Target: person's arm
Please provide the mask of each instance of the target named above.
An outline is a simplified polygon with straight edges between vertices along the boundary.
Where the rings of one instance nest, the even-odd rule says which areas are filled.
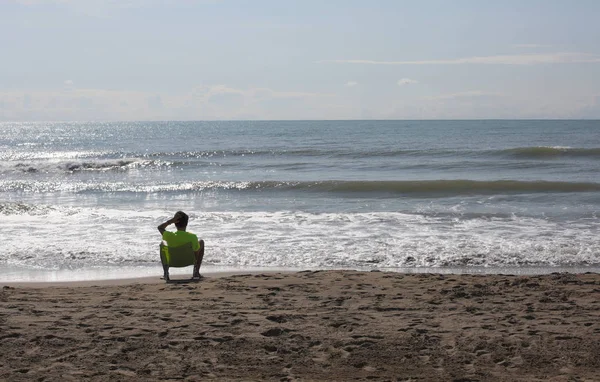
[[[179,220],[178,216],[175,216],[175,217],[163,223],[157,227],[161,235],[162,236],[166,229],[166,227],[170,225],[171,224],[175,223]]]

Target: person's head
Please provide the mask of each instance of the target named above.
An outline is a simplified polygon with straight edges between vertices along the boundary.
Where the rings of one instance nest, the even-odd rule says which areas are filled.
[[[174,217],[178,219],[175,223],[176,228],[179,230],[185,230],[188,224],[189,219],[188,215],[181,211],[177,211]]]

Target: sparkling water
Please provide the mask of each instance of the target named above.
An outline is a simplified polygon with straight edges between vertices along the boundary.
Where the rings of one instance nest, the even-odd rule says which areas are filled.
[[[132,269],[158,265],[159,234],[155,227],[181,209],[190,215],[189,230],[205,240],[207,267],[315,269],[319,268],[398,269],[423,269],[537,267],[549,270],[573,267],[594,270],[600,265],[600,121],[537,121],[327,121],[67,123],[0,123],[0,231],[2,235],[1,268],[33,271],[49,270]]]

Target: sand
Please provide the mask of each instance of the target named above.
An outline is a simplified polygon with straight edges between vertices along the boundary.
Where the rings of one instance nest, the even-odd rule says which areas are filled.
[[[253,274],[208,277],[197,283],[166,284],[156,279],[115,283],[44,286],[3,286],[0,292],[0,380],[12,381],[149,380],[341,380],[468,381],[600,381],[600,274],[556,274],[537,276],[406,274],[378,272],[335,271],[307,271],[296,273]]]

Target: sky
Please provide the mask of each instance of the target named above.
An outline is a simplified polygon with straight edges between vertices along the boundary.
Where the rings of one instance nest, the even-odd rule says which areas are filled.
[[[592,0],[217,0],[0,0],[0,121],[244,120],[369,119],[559,119],[600,118],[600,1]]]

